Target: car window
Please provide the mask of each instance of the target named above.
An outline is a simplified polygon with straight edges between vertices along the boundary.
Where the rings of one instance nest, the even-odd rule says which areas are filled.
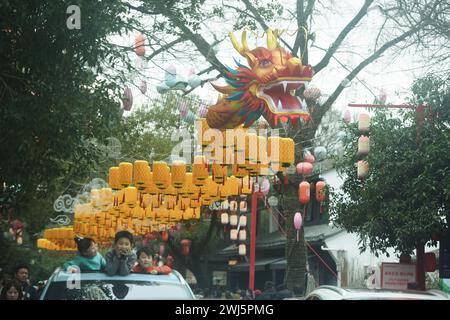
[[[81,281],[80,288],[68,288],[66,282],[52,282],[44,296],[44,300],[170,300],[194,299],[187,286],[176,283],[162,283],[154,281],[136,281],[114,280],[109,281],[101,280],[94,281]]]

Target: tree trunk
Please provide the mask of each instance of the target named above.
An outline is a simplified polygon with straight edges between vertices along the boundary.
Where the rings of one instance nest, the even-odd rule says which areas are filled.
[[[425,270],[424,259],[425,255],[424,248],[424,244],[419,244],[417,245],[416,246],[416,258],[417,256],[416,263],[416,279],[418,287],[418,290],[422,290],[424,291],[426,290],[425,277]]]
[[[301,210],[297,198],[297,191],[298,189],[295,184],[290,184],[284,187],[284,194],[285,200],[283,205],[284,207],[284,212],[286,219],[286,258],[287,262],[286,267],[285,282],[289,289],[292,290],[296,289],[297,294],[303,295],[305,291],[305,280],[307,253],[305,243],[303,225],[299,232],[298,242],[297,239],[297,231],[295,230],[293,222],[295,213]]]

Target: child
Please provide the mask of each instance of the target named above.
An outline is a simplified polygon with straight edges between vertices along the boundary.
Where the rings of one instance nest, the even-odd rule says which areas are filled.
[[[133,268],[133,272],[139,272],[155,274],[169,274],[172,270],[171,268],[165,265],[155,265],[152,256],[152,250],[148,247],[143,247],[137,251],[138,264]]]
[[[76,272],[77,270],[76,265],[80,271],[100,271],[105,268],[106,263],[104,258],[98,251],[98,247],[95,241],[91,238],[78,238],[78,237],[74,239],[76,243],[79,253],[73,260],[69,261],[64,264],[64,270],[72,272]]]
[[[130,274],[132,268],[136,261],[136,255],[132,250],[134,243],[133,237],[131,233],[127,231],[123,230],[116,233],[113,246],[105,255],[106,265],[106,273],[111,276],[117,274],[123,276]]]

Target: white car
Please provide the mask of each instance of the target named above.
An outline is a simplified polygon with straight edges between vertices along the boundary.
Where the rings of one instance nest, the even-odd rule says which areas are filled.
[[[196,299],[190,287],[183,277],[175,270],[166,275],[157,275],[137,273],[132,273],[126,276],[109,276],[101,272],[67,273],[58,268],[50,278],[44,288],[40,297],[41,300],[194,300]]]
[[[305,300],[450,300],[450,296],[448,294],[438,290],[421,291],[409,290],[403,290],[405,291],[398,290],[376,289],[356,289],[342,288],[334,286],[320,286],[311,292],[310,294],[306,296]]]

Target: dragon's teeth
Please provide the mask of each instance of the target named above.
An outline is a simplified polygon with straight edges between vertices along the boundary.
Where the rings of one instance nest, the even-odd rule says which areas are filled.
[[[287,82],[283,82],[282,85],[283,83],[283,93],[287,92],[286,91],[287,86]]]
[[[278,110],[282,110],[283,108],[281,101],[280,99],[278,102]]]

